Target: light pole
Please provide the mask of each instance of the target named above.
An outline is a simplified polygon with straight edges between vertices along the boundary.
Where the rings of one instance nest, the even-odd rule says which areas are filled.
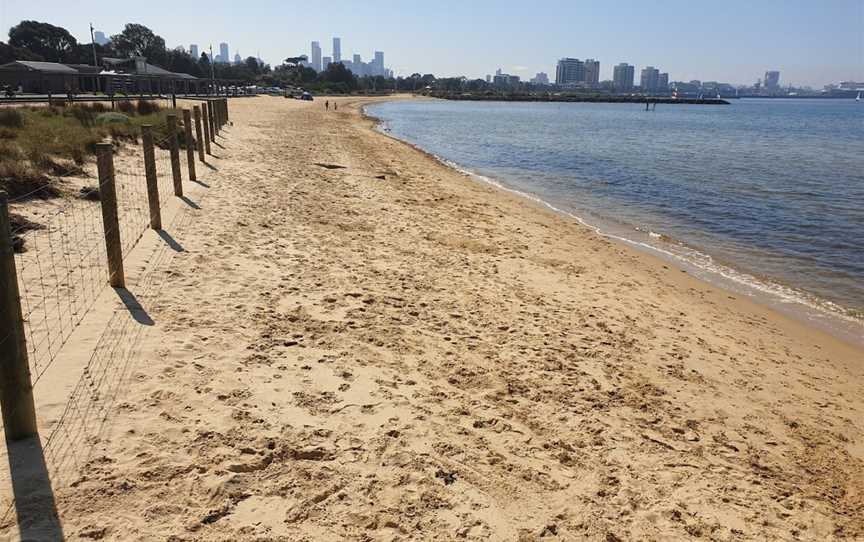
[[[93,57],[94,66],[98,66],[98,64],[95,45],[94,28],[91,22],[90,24],[91,42],[91,46]]]
[[[215,71],[214,67],[215,61],[213,53],[212,43],[209,47],[210,53],[211,80],[211,87],[214,94],[216,94],[215,81]]]

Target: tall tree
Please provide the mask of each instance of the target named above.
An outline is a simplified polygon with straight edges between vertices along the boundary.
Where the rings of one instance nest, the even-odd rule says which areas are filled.
[[[44,61],[44,57],[36,54],[26,49],[12,46],[2,42],[0,42],[0,64],[3,64],[17,60]]]
[[[124,57],[139,56],[146,57],[152,64],[163,65],[167,60],[167,53],[164,39],[145,26],[134,23],[128,23],[120,34],[111,36],[112,43],[118,53]]]
[[[9,45],[27,50],[51,62],[64,62],[77,46],[77,40],[64,28],[41,22],[29,20],[25,20],[10,29],[9,34]]]

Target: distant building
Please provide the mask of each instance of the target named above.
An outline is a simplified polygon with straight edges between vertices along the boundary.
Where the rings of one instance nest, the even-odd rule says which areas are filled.
[[[664,92],[668,91],[669,87],[669,74],[665,72],[658,74],[657,85],[656,90],[660,92]]]
[[[325,70],[329,67],[332,62],[332,57],[326,56],[322,58],[322,69]]]
[[[96,30],[94,33],[94,42],[100,45],[106,45],[110,41],[104,33],[104,32]]]
[[[563,58],[558,61],[556,71],[556,85],[572,85],[585,82],[585,66],[583,62],[578,59],[572,58]]]
[[[502,69],[500,68],[498,68],[495,73],[496,76],[498,76],[502,75]]]
[[[189,50],[191,58],[192,57],[197,61],[199,58],[199,49],[197,44],[191,44]]]
[[[635,70],[634,66],[624,63],[620,63],[613,68],[613,84],[616,91],[621,92],[628,92],[633,89],[634,83]]]
[[[548,75],[544,72],[538,72],[535,77],[530,80],[531,83],[537,85],[549,85],[549,80]]]
[[[230,63],[229,47],[227,43],[223,42],[218,46],[220,51],[217,57],[217,62],[226,63]]]
[[[640,86],[643,92],[655,92],[658,88],[659,74],[659,70],[652,66],[648,66],[641,71]]]
[[[492,81],[492,76],[489,74],[488,73],[485,77],[485,79],[487,83],[491,83]]]
[[[519,76],[496,72],[496,74],[493,79],[493,86],[500,88],[512,88],[519,85],[520,81],[520,77]],[[498,72],[502,71],[499,68]]]
[[[765,71],[764,85],[768,91],[775,91],[779,89],[780,75],[780,71]]]
[[[322,52],[319,41],[311,41],[311,67],[317,72],[321,72],[323,68],[322,67]]]
[[[587,59],[584,63],[584,67],[585,77],[584,81],[587,85],[592,86],[598,85],[599,83],[600,62],[596,60],[592,59]]]
[[[234,64],[238,65],[243,63],[243,60],[239,53],[240,52],[236,52],[234,58]]]
[[[386,76],[388,71],[384,65],[384,53],[381,51],[375,51],[373,61],[371,62],[370,71],[369,75],[378,76]]]
[[[341,38],[335,36],[332,41],[332,60],[335,64],[341,62]]]

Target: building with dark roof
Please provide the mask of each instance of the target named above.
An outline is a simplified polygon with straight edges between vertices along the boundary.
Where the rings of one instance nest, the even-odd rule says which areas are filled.
[[[102,59],[102,67],[88,65],[30,61],[14,61],[0,66],[0,85],[13,87],[24,93],[45,94],[64,94],[84,92],[126,93],[133,94],[145,93],[156,94],[185,93],[200,92],[206,81],[187,74],[174,73],[146,62],[145,57],[134,57],[126,59],[106,57]]]
[[[74,93],[79,91],[79,71],[64,64],[50,62],[30,61],[19,60],[0,65],[0,85],[19,88],[28,93]]]

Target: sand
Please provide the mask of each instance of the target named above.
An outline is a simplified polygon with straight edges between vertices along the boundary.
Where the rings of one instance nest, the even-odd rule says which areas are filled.
[[[530,201],[470,179],[410,147],[375,131],[357,108],[365,99],[340,99],[338,112],[325,112],[321,103],[262,97],[231,101],[231,120],[209,169],[198,172],[203,184],[188,187],[188,202],[173,200],[162,236],[147,230],[127,259],[130,299],[106,288],[35,388],[44,457],[33,441],[3,449],[0,539],[178,540],[863,540],[864,526],[864,351],[694,278],[663,261],[607,239]]]

